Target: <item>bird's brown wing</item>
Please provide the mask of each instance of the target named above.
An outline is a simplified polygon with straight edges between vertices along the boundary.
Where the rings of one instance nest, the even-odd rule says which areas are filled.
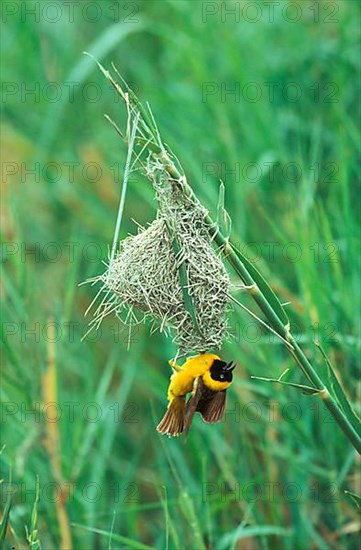
[[[184,431],[188,434],[193,418],[198,406],[204,392],[204,385],[202,379],[199,377],[194,381],[192,394],[188,401],[186,405],[184,419]]]
[[[226,390],[222,390],[224,391],[212,392],[213,394],[209,399],[203,399],[199,400],[196,410],[199,411],[203,419],[207,423],[215,423],[221,421],[224,413],[226,401]]]
[[[226,390],[216,392],[208,389],[204,384],[200,377],[195,380],[192,395],[186,405],[184,419],[184,430],[188,434],[195,412],[199,412],[206,423],[215,423],[221,421],[224,413],[226,401]]]

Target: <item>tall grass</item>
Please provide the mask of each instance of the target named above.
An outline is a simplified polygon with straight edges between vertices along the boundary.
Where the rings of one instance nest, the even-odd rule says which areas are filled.
[[[278,8],[273,24],[265,16],[256,24],[217,16],[202,21],[202,2],[139,2],[138,22],[125,22],[126,4],[120,3],[123,20],[115,26],[111,3],[102,2],[103,13],[97,24],[87,22],[77,7],[77,24],[64,20],[55,24],[29,17],[25,26],[20,12],[3,27],[4,81],[44,87],[49,82],[80,81],[72,100],[50,101],[43,94],[21,97],[21,90],[5,97],[3,109],[4,160],[20,168],[5,180],[3,287],[3,343],[2,404],[8,403],[2,426],[2,504],[6,513],[6,496],[13,488],[6,546],[27,547],[25,526],[36,529],[42,548],[60,548],[63,534],[58,511],[64,509],[74,548],[301,548],[353,548],[357,541],[357,506],[348,493],[360,494],[356,454],[318,400],[302,394],[292,387],[253,381],[250,376],[276,378],[289,367],[289,381],[299,385],[305,382],[279,339],[253,325],[247,314],[235,311],[232,323],[236,340],[225,347],[222,355],[239,362],[238,375],[230,391],[225,423],[210,428],[197,419],[186,443],[161,438],[154,429],[164,409],[169,372],[167,362],[175,350],[170,341],[141,327],[129,339],[113,318],[106,321],[96,340],[79,341],[86,328],[83,313],[94,294],[78,283],[101,272],[112,240],[125,152],[102,116],[106,112],[123,128],[122,110],[92,62],[80,54],[88,49],[107,67],[113,61],[143,99],[149,99],[165,140],[176,152],[197,194],[215,218],[220,177],[226,182],[226,207],[231,217],[235,244],[251,257],[284,302],[298,341],[322,378],[327,380],[327,365],[312,343],[316,337],[321,343],[357,411],[359,336],[359,312],[356,179],[358,175],[357,92],[359,12],[356,2],[338,2],[337,23],[323,21],[330,10],[321,4],[318,24],[308,2],[301,2],[303,17],[297,24],[285,21]],[[141,175],[130,181],[120,237],[137,230],[133,218],[143,225],[154,218],[155,205],[150,187]],[[259,102],[221,96],[222,82],[229,87],[239,82],[241,87],[254,81],[264,90]],[[61,409],[62,415],[55,424],[61,479],[54,476],[54,457],[48,448],[50,418]],[[41,383],[49,368],[49,318],[57,322],[58,336],[52,347],[55,369],[50,386]],[[281,92],[293,81],[303,92],[299,101],[291,102]],[[278,82],[273,103],[269,101],[263,82]],[[90,101],[83,90],[91,81],[98,92],[98,101]],[[22,174],[21,161],[26,169],[52,162],[39,174]],[[212,82],[219,91],[201,100],[205,82]],[[50,398],[44,387],[55,392],[58,408],[43,408]],[[263,169],[259,176],[242,172],[248,162]],[[32,522],[38,475],[40,492],[36,523]],[[327,102],[328,83],[336,83],[335,102]],[[294,262],[290,245],[295,242],[302,254]],[[242,292],[242,303],[253,308],[251,298]],[[64,163],[75,162],[73,178]],[[301,168],[296,178],[291,163]],[[6,485],[12,470],[12,487]]]

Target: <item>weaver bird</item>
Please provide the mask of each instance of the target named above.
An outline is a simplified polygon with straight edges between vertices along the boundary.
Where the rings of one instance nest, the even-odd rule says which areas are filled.
[[[194,415],[197,410],[206,423],[214,423],[222,420],[226,401],[226,391],[232,382],[234,365],[223,361],[216,354],[201,354],[186,361],[182,367],[178,366],[174,361],[168,361],[173,370],[167,394],[169,402],[167,410],[163,418],[157,427],[157,431],[168,436],[178,436],[184,431],[188,432]],[[192,395],[186,404],[186,395],[191,392]]]

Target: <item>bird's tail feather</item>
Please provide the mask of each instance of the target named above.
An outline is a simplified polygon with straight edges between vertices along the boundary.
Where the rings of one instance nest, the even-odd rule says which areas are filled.
[[[160,422],[157,427],[157,431],[162,434],[172,437],[180,435],[184,429],[185,398],[186,397],[175,397],[171,402],[164,416]]]

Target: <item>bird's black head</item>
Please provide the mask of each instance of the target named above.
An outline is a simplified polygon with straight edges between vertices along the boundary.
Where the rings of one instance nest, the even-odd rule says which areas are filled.
[[[228,363],[220,360],[214,360],[212,365],[210,369],[210,375],[212,379],[217,381],[224,382],[232,382],[233,376],[232,372],[236,366],[232,362]]]

